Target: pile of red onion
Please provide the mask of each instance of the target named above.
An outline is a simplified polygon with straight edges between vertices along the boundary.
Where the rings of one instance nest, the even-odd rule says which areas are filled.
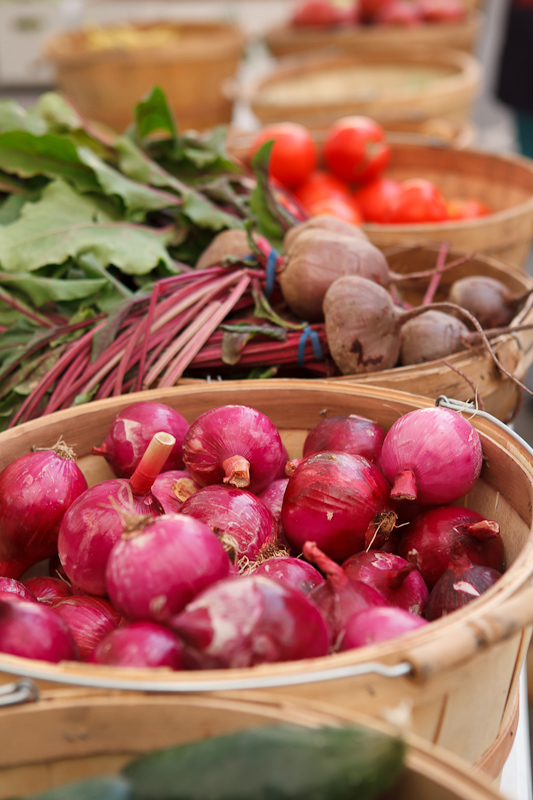
[[[505,553],[498,523],[463,505],[462,500],[479,479],[483,458],[479,434],[461,414],[437,407],[418,409],[400,417],[387,432],[374,421],[354,415],[329,416],[308,433],[302,452],[288,455],[275,424],[259,410],[236,404],[209,409],[189,424],[174,408],[146,401],[126,408],[113,422],[102,444],[93,448],[115,471],[116,476],[89,488],[72,452],[63,445],[21,456],[0,473],[0,652],[47,661],[81,660],[96,664],[181,670],[233,668],[320,656],[404,636],[466,605],[492,586],[505,568]]]

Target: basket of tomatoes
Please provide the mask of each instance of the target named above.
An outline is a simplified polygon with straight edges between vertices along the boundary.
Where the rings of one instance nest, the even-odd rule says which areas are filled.
[[[445,241],[455,248],[490,255],[521,269],[526,265],[533,239],[533,162],[524,157],[483,152],[470,148],[458,149],[394,140],[379,122],[367,116],[353,115],[339,119],[320,132],[294,122],[269,123],[248,138],[248,149],[244,150],[242,138],[239,155],[245,162],[267,141],[274,140],[269,167],[271,176],[292,192],[305,214],[312,216],[327,213],[363,227],[372,242],[382,249],[399,244],[433,244]]]
[[[278,57],[324,47],[334,47],[343,52],[382,53],[392,48],[409,53],[414,47],[439,48],[452,48],[471,52],[475,45],[482,22],[482,14],[463,0],[349,0],[340,3],[333,0],[301,0],[293,5],[285,22],[267,31],[265,35],[266,42],[273,55]]]

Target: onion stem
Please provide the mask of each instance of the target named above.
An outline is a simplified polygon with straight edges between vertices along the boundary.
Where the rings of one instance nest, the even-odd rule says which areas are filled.
[[[150,490],[155,480],[159,474],[176,442],[175,437],[165,432],[160,432],[154,435],[133,474],[130,479],[131,488],[133,493],[139,495],[147,494]]]

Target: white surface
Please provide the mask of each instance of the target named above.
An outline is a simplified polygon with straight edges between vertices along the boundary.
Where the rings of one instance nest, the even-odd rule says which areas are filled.
[[[530,747],[527,681],[525,670],[522,670],[521,678],[520,693],[519,723],[514,744],[508,759],[503,769],[500,787],[501,794],[512,800],[532,800],[532,781]]]

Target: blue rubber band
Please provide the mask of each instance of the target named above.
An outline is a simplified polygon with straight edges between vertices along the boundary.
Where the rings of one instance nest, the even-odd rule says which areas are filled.
[[[268,300],[274,288],[276,274],[276,269],[278,253],[273,247],[268,256],[266,267],[266,271],[265,294]]]
[[[324,355],[322,349],[318,332],[312,329],[307,325],[303,330],[298,345],[297,366],[303,368],[305,365],[305,349],[308,338],[310,339],[315,359],[318,361],[324,360]]]

